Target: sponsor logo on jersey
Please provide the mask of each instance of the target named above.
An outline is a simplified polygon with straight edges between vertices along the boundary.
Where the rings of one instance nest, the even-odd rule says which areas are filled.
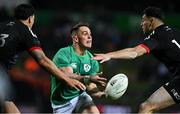
[[[176,90],[174,89],[171,90],[171,91],[177,100],[180,100],[180,96]]]
[[[166,31],[170,31],[172,29],[168,27],[170,26],[165,26]]]
[[[16,23],[12,21],[11,21],[5,25],[10,26],[12,26]]]
[[[77,68],[77,63],[71,63],[72,68],[75,69]]]
[[[89,64],[84,64],[84,71],[86,72],[90,71],[91,67]]]

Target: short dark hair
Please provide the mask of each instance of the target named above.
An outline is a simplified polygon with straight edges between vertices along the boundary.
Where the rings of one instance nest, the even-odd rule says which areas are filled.
[[[71,35],[75,32],[77,32],[78,31],[80,27],[85,26],[89,28],[90,28],[89,24],[84,22],[80,22],[78,23],[72,27],[70,31]]]
[[[146,8],[145,8],[143,12],[143,14],[144,14],[148,17],[154,17],[159,19],[162,20],[164,19],[164,17],[163,13],[161,9],[157,7],[150,6]]]
[[[35,10],[33,6],[29,4],[21,4],[19,5],[15,8],[14,17],[19,20],[25,20],[29,17],[33,15],[35,12]]]

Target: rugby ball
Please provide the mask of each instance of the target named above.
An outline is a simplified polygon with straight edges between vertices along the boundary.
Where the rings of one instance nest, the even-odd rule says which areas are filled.
[[[127,89],[128,85],[128,79],[126,75],[121,73],[119,74],[117,74],[111,78],[108,82],[106,87],[105,90],[106,97],[111,99],[114,100],[118,99],[119,98],[124,94]]]

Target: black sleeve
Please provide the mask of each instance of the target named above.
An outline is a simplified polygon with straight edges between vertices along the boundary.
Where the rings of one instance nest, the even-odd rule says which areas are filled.
[[[149,50],[149,51],[153,51],[152,50],[157,48],[158,47],[158,43],[157,38],[158,38],[156,33],[152,32],[149,36],[145,38],[143,43],[142,44],[146,46]]]

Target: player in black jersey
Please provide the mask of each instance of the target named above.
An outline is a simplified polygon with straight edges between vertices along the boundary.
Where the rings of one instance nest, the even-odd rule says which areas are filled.
[[[40,43],[36,35],[31,30],[34,23],[34,18],[35,18],[34,14],[35,10],[34,10],[33,6],[26,4],[21,4],[15,8],[15,20],[8,21],[0,24],[0,101],[3,105],[4,107],[4,101],[6,101],[5,104],[5,111],[8,112],[15,113],[19,112],[13,102],[9,101],[8,97],[10,88],[11,87],[9,82],[8,77],[7,71],[11,68],[11,66],[15,64],[18,54],[24,51],[28,51],[31,56],[44,68],[52,74],[58,77],[58,79],[62,80],[68,85],[77,89],[83,90],[85,87],[82,83],[76,80],[72,79],[71,79],[58,69],[51,60],[46,57],[40,45]]]
[[[138,57],[147,53],[151,53],[153,55],[159,60],[166,65],[173,77],[173,80],[170,81],[162,86],[151,95],[145,102],[141,104],[140,108],[139,113],[151,113],[154,111],[162,109],[170,106],[176,104],[180,103],[180,34],[179,30],[176,29],[165,24],[164,24],[163,20],[163,16],[160,8],[152,7],[148,7],[144,10],[141,23],[142,29],[145,35],[147,35],[144,40],[140,45],[130,48],[128,48],[117,51],[104,54],[96,54],[96,55],[93,59],[97,60],[101,60],[101,63],[107,61],[111,59],[134,59]]]

